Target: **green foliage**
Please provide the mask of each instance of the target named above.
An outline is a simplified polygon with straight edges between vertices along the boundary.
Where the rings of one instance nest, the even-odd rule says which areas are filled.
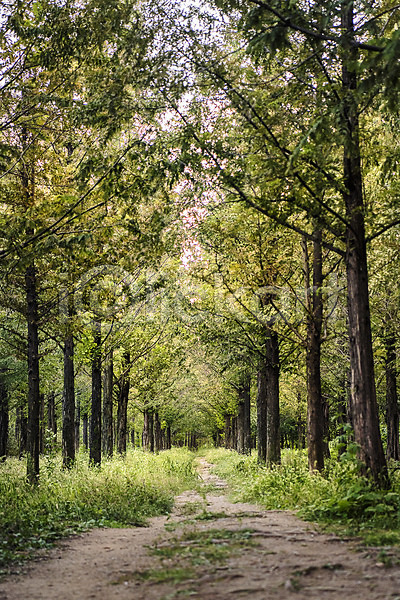
[[[258,502],[269,509],[296,509],[303,518],[326,524],[345,528],[348,533],[356,533],[362,536],[367,543],[385,543],[390,539],[392,543],[399,543],[400,511],[400,479],[396,470],[392,475],[392,486],[390,490],[377,489],[371,480],[360,476],[357,461],[352,450],[339,458],[335,456],[328,462],[325,474],[312,473],[308,470],[305,452],[287,451],[283,454],[282,464],[267,468],[259,466],[256,461],[256,456],[246,457],[220,449],[208,452],[207,459],[215,463],[217,473],[232,483],[236,500]]]
[[[148,517],[170,511],[174,495],[183,488],[193,486],[195,475],[192,466],[192,455],[186,450],[171,450],[156,456],[137,451],[129,452],[125,458],[120,456],[104,462],[101,469],[90,469],[87,465],[87,457],[81,454],[72,470],[63,470],[59,458],[51,454],[42,464],[40,485],[34,489],[26,482],[24,465],[18,460],[9,460],[0,467],[0,566],[4,566],[11,561],[29,557],[35,549],[48,547],[56,538],[96,526],[142,525]]]

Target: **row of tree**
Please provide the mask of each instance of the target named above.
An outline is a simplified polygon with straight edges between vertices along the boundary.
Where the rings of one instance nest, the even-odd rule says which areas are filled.
[[[125,451],[128,411],[143,414],[143,446],[152,449],[170,445],[172,435],[195,446],[199,437],[211,436],[246,453],[256,444],[260,462],[279,462],[282,441],[303,443],[305,425],[310,469],[323,470],[330,438],[351,428],[364,468],[381,486],[388,483],[386,457],[399,460],[399,413],[396,388],[398,220],[398,7],[394,4],[328,0],[314,4],[225,0],[195,3],[86,0],[82,2],[43,0],[23,4],[13,0],[4,8],[1,23],[2,85],[0,259],[1,272],[0,455],[5,455],[9,418],[26,424],[29,480],[36,481],[39,473],[41,394],[62,394],[62,451],[66,467],[75,460],[77,399],[84,395],[85,415],[90,414],[90,458],[95,464],[112,451],[116,427],[118,451]],[[379,401],[384,377],[386,400]]]

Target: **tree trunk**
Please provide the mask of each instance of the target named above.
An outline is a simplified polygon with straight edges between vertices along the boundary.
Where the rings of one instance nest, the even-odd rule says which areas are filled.
[[[351,402],[355,442],[359,445],[359,455],[366,473],[370,473],[377,484],[386,486],[388,481],[387,467],[380,434],[374,372],[370,315],[365,228],[364,219],[363,185],[361,167],[359,140],[358,107],[356,98],[357,78],[355,67],[358,58],[357,49],[349,45],[345,48],[342,71],[343,92],[344,96],[342,122],[344,133],[344,142],[343,167],[345,191],[343,195],[345,201],[347,222],[346,233],[346,258],[351,377]],[[342,29],[344,36],[351,40],[354,36],[353,0],[342,0]]]
[[[313,258],[313,271],[312,275],[313,285],[311,291],[310,284],[309,259],[308,255],[307,242],[303,239],[304,263],[304,273],[306,292],[307,327],[306,360],[307,402],[307,438],[308,460],[309,469],[321,471],[324,469],[324,431],[325,427],[321,385],[321,337],[323,310],[322,291],[323,280],[322,269],[322,249],[321,245],[322,237],[320,229],[314,229]]]
[[[106,360],[103,380],[104,384],[103,385],[103,454],[110,457],[113,455],[113,376],[113,353],[111,348],[108,352]]]
[[[80,400],[78,396],[76,404],[75,419],[75,445],[76,453],[79,449],[80,443],[80,421],[81,417]]]
[[[37,295],[36,272],[34,264],[30,264],[25,271],[25,282],[27,309],[28,345],[28,352],[27,356],[28,368],[28,412],[27,435],[27,448],[28,452],[27,461],[27,478],[30,483],[35,484],[38,482],[39,472],[40,432],[39,418],[40,414],[39,364],[38,316],[38,300]]]
[[[225,448],[227,449],[231,448],[231,415],[227,414],[224,415],[225,423]]]
[[[67,331],[64,341],[64,378],[63,401],[63,423],[62,440],[63,468],[71,468],[75,460],[75,384],[74,361],[74,342],[71,324],[71,319],[74,313],[73,296],[71,293],[67,293],[67,297],[65,300],[65,315]]]
[[[0,462],[5,461],[7,454],[8,439],[9,417],[9,411],[8,394],[6,386],[4,380],[4,374],[0,368]]]
[[[155,452],[159,452],[162,448],[162,439],[161,424],[157,410],[154,414],[154,446]]]
[[[393,333],[389,331],[385,338],[386,354],[385,360],[386,382],[386,413],[387,435],[387,446],[386,455],[388,460],[400,461],[399,438],[399,409],[397,388],[396,349],[396,341]]]
[[[257,374],[257,451],[258,461],[261,465],[266,463],[267,445],[267,383],[266,376],[265,359],[263,358],[260,362]]]
[[[53,391],[49,393],[47,400],[47,427],[53,434],[57,435],[57,423],[55,411],[55,392]]]
[[[251,403],[250,392],[251,380],[249,376],[244,383],[241,392],[241,397],[243,402],[244,420],[244,453],[249,454],[251,453],[252,442],[251,437]]]
[[[101,465],[101,400],[101,323],[95,320],[93,325],[94,339],[94,345],[92,359],[92,387],[91,410],[90,433],[90,463],[94,465]]]
[[[152,409],[148,408],[144,408],[144,418],[142,440],[143,450],[154,452],[154,418]]]
[[[166,434],[166,449],[171,449],[172,445],[171,434],[171,426],[169,425],[167,425]]]
[[[127,445],[127,410],[130,384],[129,375],[130,354],[125,351],[122,366],[123,371],[120,383],[120,392],[118,397],[117,416],[117,451],[121,454],[125,454]]]
[[[244,399],[241,395],[241,389],[239,389],[238,415],[237,416],[237,451],[242,454],[246,453],[245,452],[245,416]]]
[[[45,429],[44,406],[44,395],[42,392],[40,395],[40,400],[39,423],[39,441],[40,439],[39,446],[40,454],[43,454],[45,449]]]
[[[24,409],[20,407],[17,407],[16,412],[16,418],[15,431],[16,439],[18,444],[19,452],[19,458],[21,458],[23,454],[27,451],[27,418],[25,414]]]
[[[83,415],[82,420],[82,438],[83,444],[86,450],[88,449],[88,415],[86,411]]]
[[[266,364],[267,404],[267,433],[266,456],[266,461],[268,465],[278,463],[280,463],[281,458],[280,439],[280,417],[279,394],[279,373],[280,369],[279,356],[279,345],[277,333],[269,328],[268,336],[266,340],[266,355],[267,359]]]

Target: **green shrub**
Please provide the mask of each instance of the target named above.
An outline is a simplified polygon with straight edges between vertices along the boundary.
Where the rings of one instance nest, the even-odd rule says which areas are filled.
[[[30,555],[34,549],[46,547],[59,537],[94,526],[118,526],[143,524],[148,517],[169,511],[172,507],[174,495],[181,490],[194,485],[193,454],[184,450],[170,450],[154,456],[137,450],[130,452],[124,457],[119,456],[104,461],[101,468],[89,468],[87,455],[80,454],[73,468],[69,470],[62,470],[60,457],[55,456],[42,460],[39,486],[33,488],[26,482],[25,463],[12,458],[0,466],[0,566],[10,561]]]
[[[310,473],[307,466],[307,458],[304,452],[284,451],[282,457],[282,464],[268,468],[258,465],[255,456],[241,456],[234,452],[219,449],[208,452],[207,459],[215,464],[217,473],[230,482],[235,500],[250,502],[258,502],[268,509],[286,509],[297,510],[302,517],[322,523],[345,526],[347,531],[363,535],[366,540],[372,539],[371,534],[373,530],[383,532],[391,530],[390,539],[400,541],[400,480],[397,469],[393,471],[391,478],[392,484],[391,489],[387,490],[378,489],[371,480],[361,476],[359,467],[354,452],[350,452],[339,458],[335,457],[327,461],[325,473]],[[379,539],[384,540],[388,535],[382,533]]]

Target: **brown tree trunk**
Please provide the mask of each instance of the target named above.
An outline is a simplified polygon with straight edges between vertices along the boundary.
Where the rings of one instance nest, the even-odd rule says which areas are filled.
[[[171,432],[171,426],[169,425],[167,425],[166,434],[166,449],[171,449],[172,445]]]
[[[27,434],[27,448],[28,452],[27,461],[27,478],[30,483],[35,484],[38,482],[39,472],[40,432],[40,426],[39,422],[40,412],[39,366],[38,312],[37,284],[36,283],[36,270],[34,264],[32,264],[26,268],[25,277],[25,282],[27,309],[28,345],[27,362],[28,360],[28,411]]]
[[[18,445],[19,451],[19,459],[27,450],[27,418],[23,408],[19,406],[16,409],[16,413],[15,434]]]
[[[57,423],[55,409],[55,392],[53,391],[49,393],[47,400],[47,427],[53,434],[57,435]]]
[[[239,394],[238,410],[237,421],[237,451],[242,454],[246,453],[245,452],[245,418],[244,399],[240,396],[241,389],[238,390]]]
[[[39,437],[40,441],[39,444],[40,454],[43,454],[45,449],[45,429],[44,406],[44,395],[42,392],[40,395],[40,400],[39,423]]]
[[[79,449],[80,445],[80,421],[81,417],[80,400],[78,396],[76,404],[75,419],[75,445],[76,453]]]
[[[314,231],[312,282],[312,289],[310,285],[311,281],[307,241],[303,239],[304,269],[304,276],[306,292],[306,314],[307,326],[306,359],[307,405],[307,444],[309,469],[321,471],[324,469],[324,416],[321,387],[321,337],[323,310],[322,291],[323,278],[322,271],[322,233],[317,227]]]
[[[129,373],[130,369],[130,354],[125,351],[122,366],[123,371],[120,382],[120,386],[117,409],[117,452],[125,455],[127,446],[127,411],[129,395],[130,383]]]
[[[102,414],[101,407],[101,323],[95,320],[93,324],[94,344],[92,359],[92,388],[91,409],[90,432],[90,450],[89,455],[91,464],[96,465],[101,465],[101,418]]]
[[[9,420],[9,411],[8,394],[4,379],[4,374],[1,368],[0,371],[0,462],[5,461],[7,454],[8,438]]]
[[[66,301],[66,321],[67,331],[64,342],[64,378],[63,401],[63,419],[62,442],[63,468],[71,468],[75,460],[75,384],[74,361],[74,341],[70,323],[74,311],[72,294],[68,293]]]
[[[154,414],[154,446],[155,452],[159,452],[162,448],[162,439],[161,424],[157,410]]]
[[[111,348],[108,352],[106,360],[103,381],[103,455],[111,457],[113,454],[113,376],[114,378],[113,369],[113,354]]]
[[[269,328],[265,346],[267,359],[266,364],[267,402],[267,432],[266,461],[268,465],[273,464],[280,463],[281,457],[280,440],[280,417],[279,394],[279,374],[280,370],[279,351],[279,343],[277,333]]]
[[[343,92],[344,96],[342,122],[344,133],[344,144],[343,167],[345,191],[343,195],[345,201],[347,222],[346,235],[346,258],[351,379],[351,403],[355,441],[359,447],[359,455],[366,472],[371,474],[378,485],[387,485],[388,477],[386,461],[380,434],[374,373],[369,298],[366,244],[364,217],[363,186],[359,142],[358,106],[356,98],[357,78],[355,67],[358,57],[358,50],[349,44],[344,53],[342,72]],[[343,0],[341,24],[344,36],[351,40],[354,36],[353,7],[353,0]]]
[[[154,453],[154,418],[152,409],[148,408],[144,408],[144,421],[143,426],[142,441],[143,449]]]
[[[257,374],[257,451],[258,461],[261,465],[266,463],[267,445],[267,383],[266,376],[265,359],[263,358],[260,362]]]
[[[400,461],[399,438],[399,409],[397,388],[396,349],[396,341],[393,333],[389,331],[385,338],[386,354],[385,360],[386,382],[386,413],[387,435],[387,446],[386,455],[388,460]]]
[[[85,412],[82,417],[82,438],[83,444],[86,450],[87,450],[89,445],[88,434],[88,414],[89,413]]]
[[[225,423],[225,448],[230,450],[231,446],[231,415],[227,414],[224,415]]]

